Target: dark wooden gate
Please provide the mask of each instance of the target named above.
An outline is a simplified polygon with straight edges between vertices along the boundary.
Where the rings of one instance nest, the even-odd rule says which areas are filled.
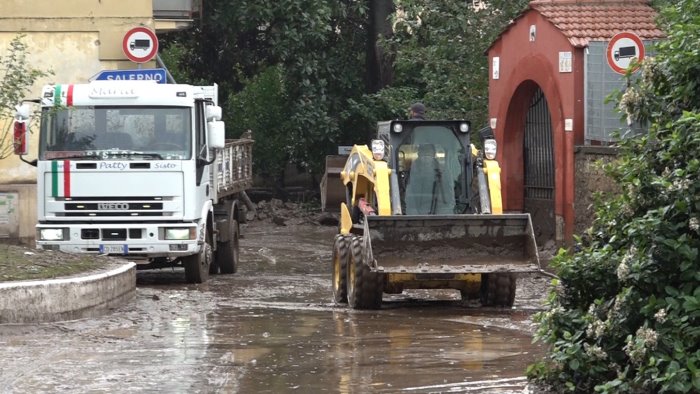
[[[539,245],[543,245],[547,240],[555,240],[556,232],[554,209],[554,169],[553,140],[550,114],[546,99],[542,90],[538,88],[531,100],[526,120],[524,138],[524,171],[525,177],[524,194],[524,209],[531,214],[535,234]]]

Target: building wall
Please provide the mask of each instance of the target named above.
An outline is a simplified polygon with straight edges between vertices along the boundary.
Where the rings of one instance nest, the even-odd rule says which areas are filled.
[[[137,68],[136,64],[129,61],[122,51],[122,41],[126,32],[136,26],[154,27],[152,2],[144,0],[3,0],[0,4],[0,54],[4,56],[7,52],[10,43],[19,33],[24,35],[23,41],[28,47],[29,67],[45,71],[52,70],[52,75],[37,81],[27,94],[26,98],[38,98],[41,91],[41,86],[48,83],[84,83],[100,71],[110,69],[130,69]],[[18,228],[16,232],[20,240],[33,240],[36,220],[36,177],[35,168],[23,162],[16,156],[0,160],[0,193],[20,192],[23,203],[20,207]],[[38,122],[32,120],[30,124],[29,153],[26,157],[31,160],[37,156],[38,132]],[[144,68],[154,68],[154,61],[143,65]],[[2,119],[0,125],[12,123]],[[9,130],[0,130],[3,134]]]
[[[502,174],[504,205],[507,210],[522,210],[524,192],[523,153],[524,124],[529,101],[537,86],[543,90],[550,110],[554,147],[555,183],[555,195],[554,208],[557,227],[557,241],[570,241],[573,235],[574,223],[574,144],[583,142],[584,115],[583,94],[583,51],[579,48],[574,48],[563,34],[536,11],[529,10],[507,29],[488,51],[490,67],[489,80],[489,112],[499,145],[499,159],[503,168]],[[571,72],[560,72],[560,53],[569,53],[571,58]],[[494,79],[494,57],[499,57],[499,79]],[[531,25],[536,27],[535,38],[531,40]],[[565,126],[568,121],[572,124],[568,131]]]
[[[617,156],[617,149],[610,147],[577,146],[575,156],[576,169],[575,171],[576,187],[575,200],[575,226],[574,233],[580,235],[584,233],[586,229],[592,225],[594,214],[593,204],[595,200],[595,193],[607,194],[620,193],[620,188],[603,170],[602,165],[609,163],[615,160]]]

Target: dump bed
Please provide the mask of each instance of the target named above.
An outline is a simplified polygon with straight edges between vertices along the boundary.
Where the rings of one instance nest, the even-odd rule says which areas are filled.
[[[212,199],[216,201],[227,196],[243,191],[251,187],[253,183],[252,160],[252,155],[253,139],[244,138],[227,140],[224,148],[217,152],[216,159],[212,169],[212,183],[215,194]]]
[[[325,171],[320,183],[321,201],[321,209],[323,212],[330,211],[338,211],[340,207],[340,203],[346,201],[346,188],[340,178],[340,174],[344,167],[348,159],[348,155],[330,155],[326,156]]]

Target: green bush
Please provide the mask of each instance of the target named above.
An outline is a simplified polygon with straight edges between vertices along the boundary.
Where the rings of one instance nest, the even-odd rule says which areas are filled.
[[[620,98],[620,108],[628,119],[649,122],[649,133],[641,137],[622,141],[620,159],[606,169],[621,186],[624,193],[598,204],[594,224],[582,240],[580,251],[574,254],[560,253],[552,263],[561,279],[548,301],[548,310],[538,315],[539,328],[536,338],[549,345],[549,351],[544,360],[530,367],[529,375],[531,379],[556,391],[591,392],[700,392],[700,57],[700,15],[686,10],[700,10],[700,0],[682,0],[662,13],[667,38],[656,47],[657,57],[643,62],[641,75]]]

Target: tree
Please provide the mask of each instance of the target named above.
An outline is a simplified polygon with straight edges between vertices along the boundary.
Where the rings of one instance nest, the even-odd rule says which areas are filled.
[[[396,62],[393,86],[410,86],[416,89],[416,100],[421,100],[427,105],[431,118],[467,118],[477,125],[486,123],[488,103],[488,65],[485,51],[513,18],[527,6],[528,0],[509,1],[503,0],[489,1],[487,8],[475,9],[470,2],[447,0],[397,0],[397,11],[393,20],[395,32],[393,38],[387,41],[389,48],[395,49]]]
[[[561,253],[553,263],[560,277],[559,287],[550,295],[549,309],[538,316],[540,325],[537,338],[551,347],[544,361],[531,367],[529,377],[560,391],[594,392],[700,392],[700,215],[700,51],[700,16],[690,11],[700,9],[700,0],[680,0],[662,12],[662,23],[669,37],[656,46],[657,57],[643,61],[640,78],[629,81],[629,87],[618,99],[626,118],[648,122],[650,129],[646,136],[621,141],[620,159],[607,169],[625,192],[597,204],[595,221],[577,254]]]
[[[16,107],[22,100],[35,81],[39,78],[49,75],[51,71],[43,71],[36,69],[30,67],[27,58],[28,50],[26,45],[22,40],[23,36],[18,34],[10,43],[4,56],[0,56],[0,118],[3,122],[0,131],[0,159],[3,159],[11,155],[13,151],[13,122]]]
[[[239,0],[232,4],[228,1],[212,0],[204,3],[203,21],[194,31],[177,34],[167,38],[165,47],[186,48],[174,62],[177,69],[184,70],[190,77],[184,81],[215,81],[220,83],[220,93],[230,137],[235,137],[250,128],[260,143],[255,145],[254,159],[256,167],[277,177],[288,161],[317,173],[322,169],[324,155],[333,151],[338,143],[340,115],[348,105],[347,99],[364,94],[364,56],[366,41],[366,3],[353,1],[301,0]],[[255,109],[261,112],[253,116],[251,108],[241,107],[242,98],[251,96],[254,87],[272,81],[270,74],[278,75],[281,101],[269,94],[258,95]],[[260,129],[269,122],[257,123],[252,119],[276,118],[285,113],[285,121],[271,129]],[[278,149],[273,151],[263,148],[261,144],[274,132]]]
[[[321,172],[326,154],[335,152],[337,145],[366,144],[375,131],[377,121],[405,117],[408,106],[419,98],[427,103],[433,117],[469,118],[476,123],[485,123],[487,109],[488,67],[484,51],[527,1],[493,1],[488,9],[476,11],[460,0],[365,0],[361,1],[349,0],[208,0],[204,4],[201,24],[191,31],[172,34],[164,39],[165,62],[176,74],[186,76],[180,81],[193,83],[218,82],[229,138],[250,129],[258,143],[254,148],[255,169],[277,179],[289,161],[313,173]],[[277,91],[276,95],[254,91],[266,87]],[[273,140],[275,149],[260,145]],[[272,125],[265,119],[275,119],[279,122]]]

